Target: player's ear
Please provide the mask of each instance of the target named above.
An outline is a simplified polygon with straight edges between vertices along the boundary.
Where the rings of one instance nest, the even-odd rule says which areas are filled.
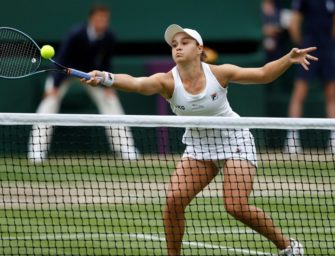
[[[203,46],[198,44],[197,46],[198,52],[199,55],[202,56],[204,52],[204,47]]]

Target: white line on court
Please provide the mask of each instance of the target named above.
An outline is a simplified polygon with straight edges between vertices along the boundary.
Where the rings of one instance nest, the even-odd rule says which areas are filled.
[[[84,239],[82,240],[89,239],[98,239],[106,238],[104,239],[119,237],[124,237],[140,239],[147,241],[156,241],[165,242],[165,238],[158,235],[147,234],[137,233],[138,234],[118,233],[107,234],[105,233],[73,233],[69,234],[63,233],[57,233],[55,234],[42,234],[34,236],[1,237],[2,240],[65,240]],[[261,255],[274,256],[274,254],[267,253],[263,252],[246,249],[242,249],[229,247],[207,243],[200,242],[196,242],[184,241],[183,244],[185,246],[197,248],[212,249],[217,249],[225,251],[230,252],[238,253],[244,255]]]
[[[200,242],[183,242],[183,245],[191,247],[201,248],[210,249],[218,249],[227,251],[231,252],[240,253],[244,255],[273,255],[273,254],[256,251],[243,249],[239,249],[230,247],[223,246]],[[145,240],[149,240],[165,242],[165,238],[164,238],[157,236],[145,234],[131,234],[128,236],[138,238]]]

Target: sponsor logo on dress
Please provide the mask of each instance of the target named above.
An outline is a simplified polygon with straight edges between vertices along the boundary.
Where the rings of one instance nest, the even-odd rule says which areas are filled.
[[[175,105],[176,108],[180,110],[185,110],[186,109],[185,106],[181,105]]]
[[[192,104],[192,110],[197,110],[206,108],[203,106],[205,105],[198,104]]]
[[[218,93],[214,92],[216,93],[211,94],[211,98],[213,102],[214,101],[218,99]]]

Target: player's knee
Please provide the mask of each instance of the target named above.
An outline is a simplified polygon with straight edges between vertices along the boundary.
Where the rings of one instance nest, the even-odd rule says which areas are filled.
[[[168,195],[166,199],[165,211],[171,213],[185,212],[184,211],[185,209],[189,203],[189,200],[178,193],[171,193],[173,194]]]
[[[247,214],[248,214],[249,208],[247,205],[243,204],[239,201],[235,200],[237,201],[231,200],[233,201],[225,202],[224,206],[228,214],[229,214],[237,219],[243,219],[246,213]]]

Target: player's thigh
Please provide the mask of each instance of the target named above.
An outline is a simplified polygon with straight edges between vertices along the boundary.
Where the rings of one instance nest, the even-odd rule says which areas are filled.
[[[253,183],[254,177],[256,173],[256,167],[249,162],[251,161],[244,160],[240,160],[230,159],[232,160],[227,160],[224,169],[224,197],[228,200],[237,200],[235,199],[243,200],[247,200],[253,188]]]
[[[184,158],[178,163],[174,172],[171,177],[167,195],[168,198],[172,198],[176,202],[181,200],[183,204],[187,203],[192,200],[195,196],[209,184],[218,173],[218,168],[210,161],[202,161],[196,160],[189,158]]]

